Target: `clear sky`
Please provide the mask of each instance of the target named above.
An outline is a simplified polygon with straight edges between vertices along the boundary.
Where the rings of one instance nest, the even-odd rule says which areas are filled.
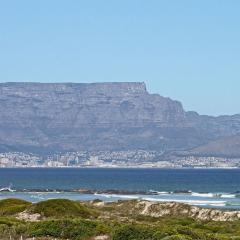
[[[0,0],[0,81],[70,82],[133,81],[146,82],[149,91],[181,101],[186,110],[195,110],[202,114],[208,114],[215,115],[240,113],[240,0],[202,0],[198,1],[190,0],[97,0],[41,0],[37,1],[27,0]]]

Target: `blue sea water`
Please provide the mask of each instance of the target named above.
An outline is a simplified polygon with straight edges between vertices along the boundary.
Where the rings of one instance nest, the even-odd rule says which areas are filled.
[[[0,199],[10,197],[22,198],[33,202],[53,198],[67,198],[77,200],[89,200],[98,198],[107,201],[114,201],[120,199],[144,199],[158,201],[170,201],[183,202],[195,205],[228,208],[240,208],[240,169],[94,169],[88,168],[84,169],[76,168],[22,168],[4,169],[0,169],[0,189],[8,186],[17,191],[12,192],[0,191]],[[141,194],[109,194],[105,193],[99,194],[83,194],[69,191],[67,190],[82,189],[105,190],[113,189],[115,190],[155,192],[155,195]],[[46,192],[47,189],[56,190],[55,192]]]

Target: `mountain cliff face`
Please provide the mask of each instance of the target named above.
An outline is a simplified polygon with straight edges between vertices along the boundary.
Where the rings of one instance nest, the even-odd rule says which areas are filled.
[[[97,83],[89,84],[67,83],[1,83],[0,88],[0,151],[25,151],[41,153],[51,153],[57,151],[102,150],[118,150],[145,149],[162,151],[186,150],[200,146],[223,137],[231,136],[240,132],[240,115],[219,117],[201,116],[193,112],[185,112],[180,102],[174,101],[156,94],[149,94],[144,83]]]

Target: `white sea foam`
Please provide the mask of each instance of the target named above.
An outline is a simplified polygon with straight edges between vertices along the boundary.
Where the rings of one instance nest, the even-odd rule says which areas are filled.
[[[201,193],[193,192],[191,195],[195,197],[199,197],[210,198],[235,198],[236,196],[235,194],[221,193]]]
[[[0,192],[16,192],[16,190],[12,189],[10,185],[9,187],[6,187],[0,188]]]
[[[44,199],[46,198],[40,195],[31,195],[30,197],[34,199],[46,200]]]
[[[111,198],[111,195],[107,194],[102,194],[94,193],[95,196],[98,196],[106,198]]]
[[[167,195],[171,194],[171,193],[164,191],[159,191],[151,190],[148,192],[153,193],[155,193],[157,195]]]
[[[205,197],[209,198],[216,197],[216,194],[210,193],[202,193],[192,192],[191,195],[197,197]]]
[[[207,207],[205,206],[219,207],[225,207],[226,205],[226,203],[207,203],[209,204],[201,203],[197,203],[195,204],[191,204],[189,205],[198,206],[204,206]]]
[[[139,199],[139,196],[135,195],[115,195],[115,197],[118,197],[128,199]]]
[[[221,194],[221,197],[224,198],[236,198],[236,195],[234,194]]]
[[[100,194],[96,193],[93,195],[102,197],[107,198],[109,198],[107,199],[111,198],[115,198],[130,199],[139,199],[139,196],[135,195],[126,195],[110,194]]]
[[[225,206],[226,202],[227,201],[216,201],[204,200],[200,200],[184,199],[170,199],[172,198],[167,199],[163,198],[156,198],[146,197],[141,199],[149,201],[166,202],[171,202],[184,203],[192,205],[200,205],[221,206]]]

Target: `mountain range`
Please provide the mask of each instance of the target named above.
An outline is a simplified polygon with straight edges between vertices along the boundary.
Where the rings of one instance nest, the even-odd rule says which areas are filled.
[[[12,151],[31,152],[42,154],[50,154],[56,152],[78,151],[131,150],[139,149],[160,151],[166,154],[175,154],[208,156],[240,157],[240,115],[213,117],[183,110],[181,103],[159,95],[148,93],[145,83],[135,82],[115,82],[113,83],[0,83],[0,152],[7,152]]]

